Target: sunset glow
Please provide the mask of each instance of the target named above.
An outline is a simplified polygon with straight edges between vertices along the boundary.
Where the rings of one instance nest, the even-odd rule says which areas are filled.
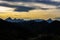
[[[0,12],[0,18],[5,19],[9,17],[14,18],[16,18],[19,19],[17,18],[22,19],[47,19],[52,18],[52,19],[56,17],[60,17],[60,11],[57,9],[53,9],[51,10],[32,10],[28,12]]]

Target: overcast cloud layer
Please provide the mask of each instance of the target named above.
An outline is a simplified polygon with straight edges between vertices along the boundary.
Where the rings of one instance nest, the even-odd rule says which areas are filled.
[[[4,18],[9,17],[16,18],[20,18],[27,19],[25,18],[30,19],[40,19],[38,18],[44,19],[53,18],[51,19],[56,18],[60,18],[60,0],[0,0],[0,17],[4,19]],[[12,12],[9,12],[10,11]],[[23,12],[22,13],[22,11],[23,11]],[[28,16],[27,17],[27,15],[28,15]]]
[[[2,8],[6,7],[4,8],[10,8],[15,9],[12,11],[27,11],[35,9],[47,10],[50,9],[60,9],[60,0],[0,0],[0,6],[2,6],[4,7]],[[0,8],[1,8],[2,7],[0,7]],[[9,10],[10,10],[11,9],[9,9]]]

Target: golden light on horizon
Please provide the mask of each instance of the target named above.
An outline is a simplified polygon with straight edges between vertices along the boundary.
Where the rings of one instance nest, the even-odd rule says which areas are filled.
[[[0,12],[0,18],[5,19],[9,17],[13,18],[22,19],[47,19],[52,18],[52,19],[56,17],[60,17],[60,11],[57,9],[54,9],[50,10],[32,10],[28,12]]]

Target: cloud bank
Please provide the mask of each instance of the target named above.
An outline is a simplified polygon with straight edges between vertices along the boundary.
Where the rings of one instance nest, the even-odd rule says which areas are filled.
[[[29,0],[31,1],[27,0],[14,0],[16,1],[12,0],[14,1],[10,0],[9,1],[7,0],[3,1],[1,0],[0,3],[0,11],[1,9],[0,13],[0,17],[4,19],[8,17],[17,18],[30,19],[41,19],[39,18],[44,19],[52,18],[53,19],[57,17],[57,18],[60,17],[60,1],[58,0]],[[28,16],[27,17],[27,15],[28,15]]]
[[[60,8],[60,1],[58,0],[0,0],[0,6],[8,7],[13,8],[15,8],[14,12],[15,11],[27,11],[37,9],[46,10],[51,9],[55,9]],[[20,10],[20,8],[21,8],[21,9]]]

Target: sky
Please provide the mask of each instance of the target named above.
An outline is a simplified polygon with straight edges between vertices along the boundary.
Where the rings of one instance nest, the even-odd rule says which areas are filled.
[[[18,18],[29,19],[47,19],[52,18],[52,19],[60,17],[60,10],[59,12],[60,8],[60,0],[0,0],[0,18],[3,18],[4,19],[8,17],[14,18]],[[12,15],[12,16],[11,17],[11,15]],[[28,15],[28,16],[27,17],[27,15]]]
[[[60,0],[51,0],[53,1],[60,2]]]

